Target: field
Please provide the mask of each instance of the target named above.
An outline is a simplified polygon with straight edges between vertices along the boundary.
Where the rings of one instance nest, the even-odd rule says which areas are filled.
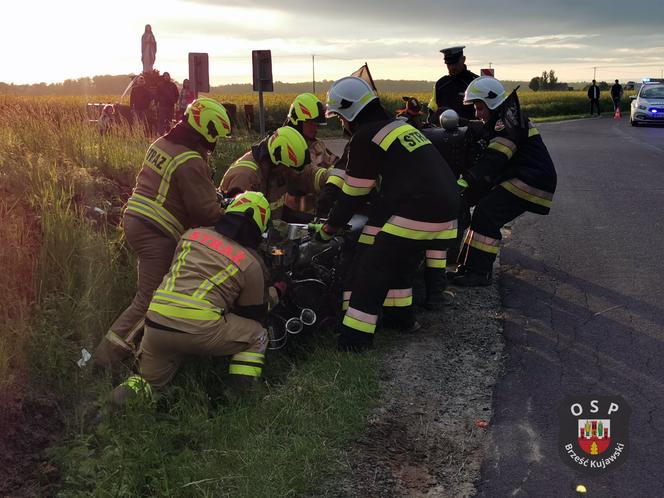
[[[265,390],[233,406],[219,401],[225,368],[224,362],[202,362],[187,368],[157,407],[133,407],[128,413],[108,414],[104,401],[114,382],[75,366],[83,347],[91,351],[115,316],[129,303],[134,290],[135,262],[124,243],[118,221],[149,140],[139,130],[121,126],[103,137],[87,119],[84,103],[88,101],[113,101],[104,96],[93,98],[32,98],[0,97],[0,290],[4,298],[0,322],[0,487],[0,494],[39,494],[121,496],[156,495],[181,496],[299,496],[342,467],[342,447],[364,427],[367,412],[378,395],[376,355],[336,355],[327,337],[298,355],[276,355],[269,368]],[[586,113],[587,99],[582,92],[524,94],[522,101],[532,117]],[[240,130],[233,139],[223,142],[211,159],[216,179],[257,137]],[[268,125],[277,126],[284,118],[293,95],[267,95]],[[218,97],[240,105],[257,101],[255,95]],[[382,96],[388,109],[401,108],[400,94]],[[104,416],[100,424],[93,423],[98,408]],[[245,126],[240,115],[237,130]],[[46,448],[46,458],[38,456]]]

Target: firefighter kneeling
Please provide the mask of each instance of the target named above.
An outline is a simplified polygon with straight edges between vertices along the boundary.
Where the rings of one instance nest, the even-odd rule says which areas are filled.
[[[226,210],[226,215],[213,227],[189,229],[180,239],[170,270],[153,296],[146,317],[145,334],[138,353],[138,368],[140,376],[133,376],[113,391],[112,402],[122,404],[128,395],[162,390],[172,379],[186,355],[231,356],[230,373],[236,384],[253,384],[262,373],[267,343],[267,332],[262,324],[267,314],[263,269],[255,252],[270,221],[270,206],[262,193],[246,192],[235,197]]]
[[[469,186],[463,195],[467,205],[475,207],[463,250],[459,258],[461,263],[458,274],[452,282],[456,285],[472,287],[490,285],[493,265],[502,238],[500,230],[505,224],[527,211],[543,215],[548,214],[551,207],[557,180],[555,167],[540,134],[522,110],[515,90],[509,96],[500,82],[493,77],[483,76],[472,81],[466,90],[464,104],[474,105],[476,117],[484,123],[482,135],[489,143],[483,153],[463,175]]]

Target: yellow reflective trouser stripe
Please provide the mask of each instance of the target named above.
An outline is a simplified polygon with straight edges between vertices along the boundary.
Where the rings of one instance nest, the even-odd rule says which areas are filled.
[[[342,189],[344,184],[345,184],[344,179],[338,176],[334,175],[327,177],[327,181],[326,183],[335,185],[336,186],[341,189]]]
[[[529,193],[522,190],[509,181],[502,182],[500,185],[507,190],[518,197],[533,203],[549,208],[552,206],[552,201],[547,199],[542,198]]]
[[[354,318],[346,314],[343,320],[343,325],[358,331],[369,333],[373,334],[375,331],[376,325],[367,323]]]
[[[379,144],[380,148],[386,151],[395,140],[403,133],[408,129],[412,128],[412,126],[407,124],[403,124],[393,130],[383,138]]]
[[[232,164],[229,168],[230,169],[237,167],[246,167],[256,171],[258,170],[258,166],[256,163],[246,160],[241,160]]]
[[[489,149],[493,149],[507,156],[508,160],[512,158],[513,152],[510,148],[500,143],[496,142],[491,142],[488,147]]]
[[[234,364],[230,364],[229,369],[229,374],[236,375],[241,375],[255,377],[260,377],[262,373],[262,367],[257,367],[245,365]]]
[[[182,244],[182,249],[178,255],[176,262],[173,266],[171,270],[171,274],[167,281],[165,287],[164,285],[165,290],[170,291],[174,290],[175,282],[179,274],[179,272],[187,256],[191,250],[191,242],[185,240]]]
[[[413,297],[412,296],[400,297],[386,297],[383,303],[383,307],[407,307],[412,305],[413,301]]]
[[[349,307],[349,301],[343,301],[342,304],[342,311],[346,311]]]
[[[342,191],[346,194],[350,196],[362,196],[366,195],[370,193],[373,187],[354,187],[349,185],[345,181],[342,187]]]
[[[162,227],[168,233],[176,239],[179,239],[180,235],[184,232],[184,227],[175,217],[164,208],[153,200],[136,193],[129,198],[126,209],[127,211],[152,220]]]
[[[390,223],[386,223],[381,230],[383,232],[400,237],[416,240],[432,240],[453,239],[457,237],[457,228],[433,232],[423,231],[401,227]]]
[[[375,242],[375,235],[361,234],[358,240],[358,244],[359,243],[367,245],[373,245]]]
[[[148,309],[163,316],[192,320],[207,321],[215,321],[221,319],[221,314],[215,310],[205,309],[184,308],[174,305],[157,303],[153,300]]]
[[[426,267],[431,268],[446,268],[447,259],[436,259],[426,258]]]
[[[192,296],[185,294],[172,291],[167,291],[159,289],[155,293],[153,299],[155,301],[163,301],[186,305],[187,306],[192,306],[196,308],[206,309],[210,309],[220,313],[222,310],[209,301],[202,299],[198,299]]]
[[[540,134],[537,128],[533,127],[531,128],[529,128],[528,135],[528,137],[533,137],[531,136],[539,135]]]
[[[498,254],[499,250],[499,247],[489,245],[474,239],[471,239],[467,244],[481,251],[494,254]]]
[[[322,176],[326,173],[326,171],[323,167],[316,172],[314,179],[314,188],[316,192],[320,191],[322,185],[320,184],[320,180]]]
[[[129,351],[133,351],[133,349],[130,344],[129,344],[113,331],[109,330],[105,336],[106,340],[120,347]]]
[[[162,206],[166,199],[170,185],[170,179],[177,168],[182,164],[192,158],[200,158],[199,154],[192,151],[188,151],[174,157],[172,161],[168,164],[162,174],[162,178],[158,190],[158,194],[155,201]]]
[[[240,361],[259,364],[261,365],[264,363],[265,355],[260,353],[246,352],[241,352],[243,353],[238,353],[232,356],[231,361]]]
[[[193,295],[193,297],[198,298],[203,298],[207,295],[214,285],[219,286],[229,278],[234,275],[239,271],[238,267],[233,264],[229,264],[229,265],[220,271],[211,278],[206,280],[198,287],[196,291]]]

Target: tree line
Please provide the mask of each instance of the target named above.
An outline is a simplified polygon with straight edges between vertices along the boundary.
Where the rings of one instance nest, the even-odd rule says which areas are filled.
[[[75,79],[69,79],[58,83],[14,84],[0,82],[0,94],[31,96],[70,96],[93,95],[121,95],[129,84],[135,75],[128,74],[124,75],[100,75]],[[402,93],[404,96],[432,92],[434,82],[423,80],[385,80],[374,80],[379,92],[394,93]],[[314,89],[312,82],[306,82],[288,83],[277,81],[273,84],[275,93],[297,93],[310,92]],[[222,94],[247,94],[253,91],[251,83],[218,85],[211,88],[211,93]],[[316,81],[316,93],[326,93],[332,84],[333,80]],[[527,82],[517,81],[503,81],[506,89],[510,90],[519,85],[524,89]]]

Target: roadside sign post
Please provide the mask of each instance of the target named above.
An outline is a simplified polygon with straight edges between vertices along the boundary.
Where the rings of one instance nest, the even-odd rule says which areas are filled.
[[[259,115],[260,137],[265,136],[265,116],[263,96],[263,92],[273,92],[273,86],[271,52],[270,50],[254,50],[252,54],[253,80],[253,90],[258,91],[259,101]]]
[[[196,99],[198,97],[198,92],[210,92],[209,75],[209,62],[208,53],[189,53],[188,55],[189,77],[190,87],[194,90]]]
[[[495,77],[494,74],[494,68],[483,68],[482,67],[480,76],[488,76]]]

